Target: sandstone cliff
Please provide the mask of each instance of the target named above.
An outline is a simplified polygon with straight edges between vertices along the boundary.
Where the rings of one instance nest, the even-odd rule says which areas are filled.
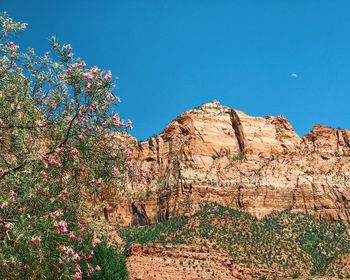
[[[184,113],[171,122],[163,132],[147,141],[137,143],[134,155],[136,165],[147,171],[147,175],[140,181],[134,183],[134,199],[143,201],[143,210],[151,222],[163,220],[175,215],[189,215],[200,209],[204,202],[212,201],[248,212],[258,217],[262,217],[276,210],[291,209],[295,211],[309,213],[321,218],[349,220],[350,192],[350,131],[317,125],[303,138],[299,137],[285,117],[254,117],[222,105],[216,100]],[[130,201],[125,200],[110,205],[111,218],[126,225],[138,217],[132,216],[130,209]]]

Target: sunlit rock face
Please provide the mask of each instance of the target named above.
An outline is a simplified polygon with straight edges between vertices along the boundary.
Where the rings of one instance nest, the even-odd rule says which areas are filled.
[[[136,165],[148,171],[143,179],[133,183],[133,199],[144,202],[143,210],[149,222],[154,222],[178,215],[190,215],[200,208],[205,202],[213,201],[248,212],[258,217],[262,217],[274,211],[280,211],[285,209],[312,214],[320,218],[349,220],[350,188],[350,131],[316,125],[305,137],[300,138],[286,118],[282,116],[253,117],[242,112],[222,105],[216,100],[184,113],[171,122],[165,130],[157,136],[136,144],[134,155]],[[112,218],[125,224],[136,222],[131,210],[129,200],[122,200],[112,210]]]

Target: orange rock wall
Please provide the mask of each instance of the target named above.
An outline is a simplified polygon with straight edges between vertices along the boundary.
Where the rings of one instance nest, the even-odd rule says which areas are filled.
[[[207,201],[215,201],[231,207],[246,211],[258,217],[277,211],[289,208],[295,211],[309,213],[322,218],[349,220],[350,196],[350,131],[316,125],[303,139],[298,136],[287,119],[281,116],[273,117],[252,117],[240,111],[226,107],[214,101],[184,113],[171,122],[163,132],[147,141],[139,142],[135,150],[135,164],[149,171],[143,181],[137,182],[133,197],[144,201],[147,214],[151,223],[177,215],[189,215],[197,210]],[[127,201],[123,201],[115,216],[125,223],[132,221]]]

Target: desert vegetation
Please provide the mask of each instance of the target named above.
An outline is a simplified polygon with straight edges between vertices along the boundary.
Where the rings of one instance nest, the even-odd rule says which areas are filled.
[[[331,264],[338,256],[350,253],[349,237],[348,232],[349,227],[346,223],[320,220],[310,215],[293,213],[289,210],[274,213],[260,220],[246,213],[213,203],[205,206],[193,216],[187,219],[175,218],[158,224],[140,228],[129,227],[120,229],[120,233],[126,241],[127,246],[133,243],[150,244],[154,243],[169,244],[193,244],[221,251],[227,252],[231,257],[234,263],[247,265],[247,267],[272,269],[297,278],[303,275],[339,275]]]

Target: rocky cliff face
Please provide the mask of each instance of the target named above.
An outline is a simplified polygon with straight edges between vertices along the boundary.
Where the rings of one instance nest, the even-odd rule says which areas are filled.
[[[299,137],[285,117],[254,117],[237,110],[223,106],[216,100],[184,113],[171,122],[163,132],[147,141],[137,143],[134,156],[136,164],[148,171],[146,176],[136,184],[134,199],[143,201],[144,211],[151,222],[167,219],[176,215],[190,215],[200,208],[205,202],[213,201],[248,212],[258,217],[262,217],[272,212],[289,208],[295,211],[309,213],[321,218],[350,220],[350,131],[331,128],[317,125],[303,138]],[[115,208],[109,210],[114,212],[113,218],[127,225],[133,218],[130,209],[130,201],[123,201]]]

